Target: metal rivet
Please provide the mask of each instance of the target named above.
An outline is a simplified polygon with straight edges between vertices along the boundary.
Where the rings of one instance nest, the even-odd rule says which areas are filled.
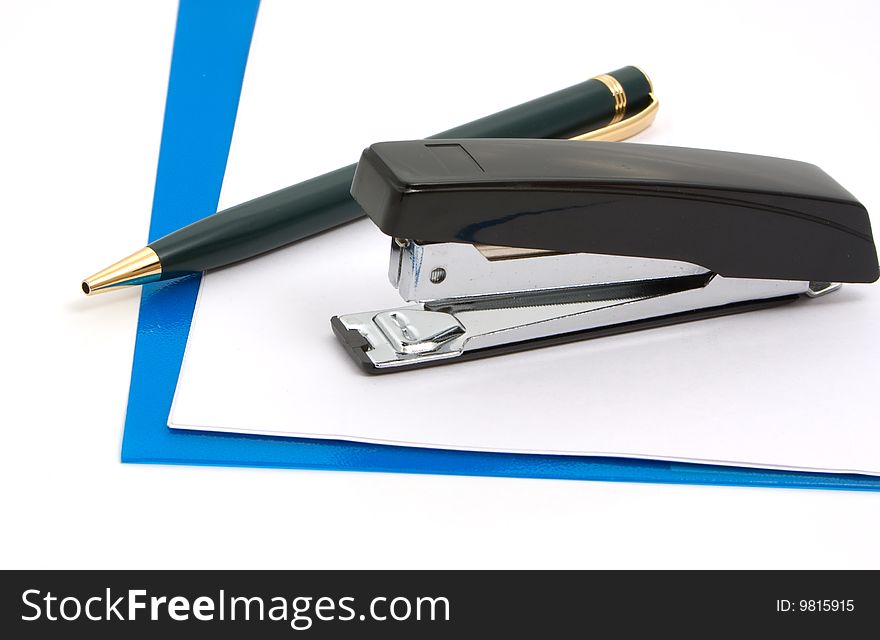
[[[447,274],[445,269],[441,267],[433,269],[430,275],[430,281],[435,284],[439,284],[445,280]]]

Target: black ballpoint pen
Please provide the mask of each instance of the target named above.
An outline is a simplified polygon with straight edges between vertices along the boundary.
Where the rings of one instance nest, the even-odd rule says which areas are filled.
[[[356,165],[351,165],[216,213],[159,239],[129,256],[83,280],[82,289],[87,295],[119,287],[170,279],[222,266],[252,257],[363,216],[363,212],[351,197],[350,190]],[[649,78],[637,67],[625,67],[573,86],[433,136],[439,138],[567,138],[578,140],[622,140],[651,125],[658,107]]]

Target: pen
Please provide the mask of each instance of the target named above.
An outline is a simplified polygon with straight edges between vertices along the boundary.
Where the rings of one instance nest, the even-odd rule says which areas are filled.
[[[234,263],[291,243],[363,216],[363,211],[349,194],[356,165],[348,166],[218,212],[158,239],[127,257],[83,280],[82,291],[88,295],[118,287],[166,280]],[[658,108],[649,79],[639,68],[628,66],[438,134],[432,138],[545,138],[613,141],[628,138],[651,124]]]

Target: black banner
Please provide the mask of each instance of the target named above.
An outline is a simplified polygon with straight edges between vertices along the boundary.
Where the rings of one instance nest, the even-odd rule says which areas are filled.
[[[880,620],[880,589],[875,572],[834,572],[608,571],[586,572],[512,571],[497,572],[251,571],[47,571],[3,572],[0,605],[4,638],[46,638],[63,637],[118,638],[130,633],[162,633],[162,638],[193,637],[193,633],[212,637],[407,638],[453,637],[459,634],[509,634],[517,637],[567,633],[585,637],[597,631],[630,638],[639,633],[673,632],[680,637],[712,637],[740,632],[765,637],[770,633],[849,637],[858,630],[876,628]]]

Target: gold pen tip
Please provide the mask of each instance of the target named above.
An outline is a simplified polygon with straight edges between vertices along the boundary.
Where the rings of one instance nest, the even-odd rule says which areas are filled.
[[[81,282],[81,287],[84,294],[91,295],[119,287],[143,284],[161,279],[162,267],[159,257],[151,248],[146,247],[86,278]]]

